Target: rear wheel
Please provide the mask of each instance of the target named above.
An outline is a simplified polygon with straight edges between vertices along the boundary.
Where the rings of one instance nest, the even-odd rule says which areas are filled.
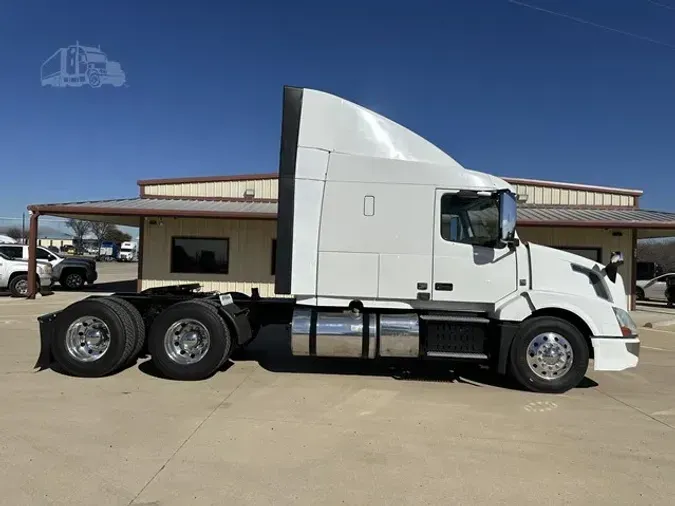
[[[512,375],[521,386],[532,391],[546,393],[561,393],[577,386],[586,374],[589,361],[589,349],[585,338],[575,326],[560,318],[544,316],[533,318],[524,322],[513,343],[510,354],[510,363]]]
[[[225,321],[219,313],[215,305],[202,301],[192,300],[177,303],[164,310],[153,322],[148,339],[148,346],[154,363],[163,374],[172,379],[181,380],[199,380],[207,378],[214,374],[230,356],[232,349],[232,339]]]
[[[79,301],[68,307],[59,314],[55,322],[55,336],[52,346],[54,357],[64,371],[75,376],[96,377],[109,375],[125,364],[131,354],[136,340],[136,331],[131,317],[125,309],[116,302],[103,298],[93,298]]]

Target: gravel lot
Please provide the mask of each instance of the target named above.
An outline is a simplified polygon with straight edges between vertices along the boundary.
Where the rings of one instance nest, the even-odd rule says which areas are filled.
[[[85,294],[60,292],[32,301],[0,298],[0,372],[0,491],[0,505],[180,505],[455,504],[613,504],[672,504],[675,493],[675,333],[661,329],[643,329],[641,363],[637,369],[620,373],[591,374],[583,387],[556,397],[516,391],[475,370],[458,377],[441,369],[409,374],[370,363],[299,360],[289,356],[283,333],[269,331],[225,371],[204,382],[182,383],[159,378],[147,361],[111,377],[91,380],[67,377],[52,371],[32,372],[39,347],[36,316],[62,307]],[[92,289],[104,292],[134,278],[136,265],[101,264],[101,284]]]

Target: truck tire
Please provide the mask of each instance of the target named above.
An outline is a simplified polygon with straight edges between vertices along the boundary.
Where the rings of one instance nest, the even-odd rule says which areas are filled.
[[[101,76],[98,70],[94,69],[89,69],[86,74],[87,83],[89,84],[91,88],[99,88],[102,83]]]
[[[214,305],[205,301],[191,300],[177,303],[169,307],[157,316],[151,327],[148,338],[148,346],[153,362],[161,373],[170,379],[191,381],[205,379],[213,375],[230,356],[232,349],[232,338],[227,324]]]
[[[586,339],[576,327],[565,320],[556,317],[542,316],[526,320],[522,325],[512,344],[509,360],[512,376],[523,387],[534,392],[549,393],[562,393],[577,386],[586,374],[589,361],[589,349]]]
[[[108,300],[118,304],[128,313],[134,326],[134,344],[130,355],[124,365],[126,367],[134,364],[143,348],[145,346],[146,338],[146,332],[145,323],[138,309],[131,303],[123,299],[111,295]]]
[[[27,297],[28,293],[28,274],[19,274],[12,277],[8,285],[8,289],[12,297]],[[39,282],[37,285],[37,292],[39,292]]]
[[[131,315],[119,304],[106,298],[89,298],[77,302],[69,306],[58,315],[55,322],[54,338],[52,344],[52,351],[55,359],[65,372],[74,376],[97,377],[108,375],[119,369],[128,359],[132,352],[136,340],[135,335],[136,331]]]
[[[85,284],[85,275],[78,270],[67,269],[61,276],[59,282],[65,289],[70,290],[78,290],[82,289]]]

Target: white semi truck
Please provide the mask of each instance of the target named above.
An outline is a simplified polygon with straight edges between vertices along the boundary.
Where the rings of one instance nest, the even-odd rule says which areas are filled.
[[[132,241],[126,241],[121,244],[117,259],[121,262],[129,262],[134,261],[137,257],[137,243]]]
[[[623,260],[617,251],[606,266],[563,251],[521,241],[516,231],[516,196],[510,184],[492,175],[468,170],[427,140],[396,123],[352,102],[318,90],[284,87],[281,142],[275,291],[284,298],[262,298],[254,294],[201,292],[199,285],[174,286],[84,299],[61,311],[40,317],[42,347],[37,366],[48,367],[55,359],[65,371],[78,376],[102,376],[124,367],[146,348],[158,369],[170,378],[187,380],[204,379],[218,370],[236,348],[247,345],[264,325],[288,324],[293,355],[368,359],[391,358],[474,362],[511,376],[527,389],[558,394],[576,386],[586,374],[591,358],[596,371],[618,371],[637,366],[640,346],[636,327],[628,312],[624,282],[616,270]]]

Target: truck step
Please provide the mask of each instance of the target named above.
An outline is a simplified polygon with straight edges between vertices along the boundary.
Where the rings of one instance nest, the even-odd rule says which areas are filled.
[[[460,359],[486,360],[488,357],[486,354],[482,353],[450,352],[429,351],[426,355],[433,358]]]
[[[425,315],[420,315],[420,319],[427,321],[440,322],[472,323],[477,324],[487,324],[491,321],[487,318],[473,315],[458,315],[436,314],[423,314]]]

